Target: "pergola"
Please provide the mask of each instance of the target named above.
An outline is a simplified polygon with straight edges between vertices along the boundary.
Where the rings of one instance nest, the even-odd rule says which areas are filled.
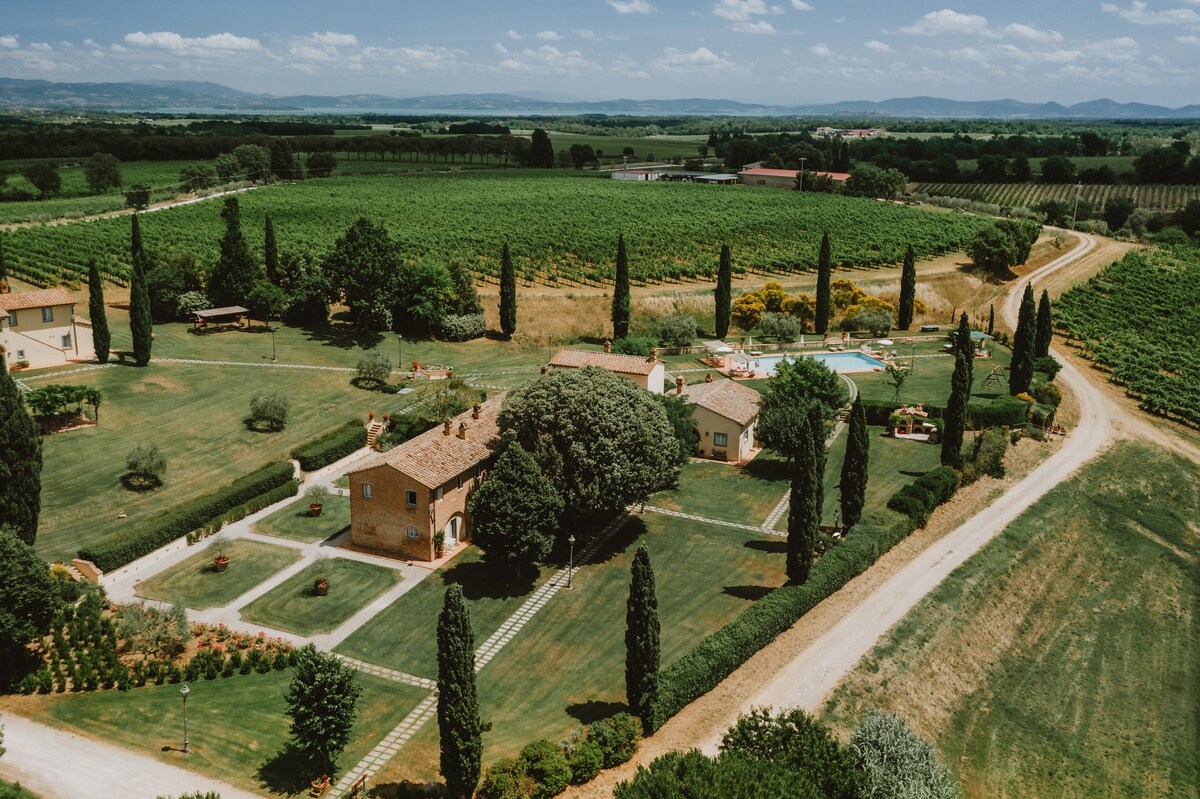
[[[194,331],[198,333],[207,333],[210,324],[220,327],[233,326],[239,329],[243,327],[243,323],[249,316],[249,310],[240,306],[230,306],[196,311],[194,315]]]

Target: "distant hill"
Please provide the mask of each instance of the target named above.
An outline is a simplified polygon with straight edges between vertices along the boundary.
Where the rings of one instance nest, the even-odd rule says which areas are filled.
[[[333,109],[382,112],[413,111],[490,115],[538,114],[549,115],[641,115],[798,116],[829,118],[1040,119],[1200,119],[1200,104],[1176,109],[1138,103],[1120,103],[1105,98],[1066,107],[1057,103],[1026,103],[1014,100],[959,101],[933,97],[898,98],[881,101],[849,101],[823,104],[773,105],[746,103],[733,100],[700,98],[657,100],[560,101],[505,93],[455,94],[397,97],[375,94],[277,96],[244,92],[211,82],[175,81],[140,81],[109,83],[70,83],[0,78],[0,107],[15,109],[47,109],[131,111],[208,110],[239,112]]]

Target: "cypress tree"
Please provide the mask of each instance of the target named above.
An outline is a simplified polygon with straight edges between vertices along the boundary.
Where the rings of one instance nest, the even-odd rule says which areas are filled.
[[[502,249],[500,274],[499,305],[500,323],[503,334],[510,338],[515,333],[517,326],[517,297],[516,274],[511,259],[509,247],[506,242]]]
[[[613,339],[621,339],[628,336],[630,317],[630,281],[625,243],[622,234],[618,238],[614,290],[612,305]]]
[[[474,637],[461,586],[453,584],[446,589],[443,608],[439,616],[437,627],[438,671],[438,693],[437,714],[441,745],[440,772],[445,779],[449,796],[458,799],[470,799],[480,778],[483,726],[480,720],[475,677]]]
[[[134,358],[136,365],[145,366],[150,362],[153,334],[151,312],[145,273],[145,255],[142,247],[139,214],[134,213],[132,225],[132,244],[131,249],[133,256],[130,286],[130,300],[129,309]]]
[[[226,231],[219,245],[220,256],[209,282],[208,293],[214,302],[222,306],[245,305],[259,273],[241,229],[239,205],[236,197],[227,197],[222,212],[222,217],[226,225]]]
[[[989,305],[989,310],[988,327],[987,332],[989,336],[994,336],[994,324],[995,320],[994,309],[994,305]]]
[[[278,287],[280,274],[279,265],[279,259],[276,238],[272,219],[270,214],[265,214],[264,253],[265,279]]]
[[[961,351],[955,351],[955,366],[951,381],[951,392],[944,416],[944,426],[941,447],[941,465],[957,468],[961,467],[961,454],[966,422],[966,407],[969,394],[969,389],[967,361]]]
[[[818,404],[814,402],[808,407],[808,421],[809,433],[812,443],[814,458],[815,481],[814,490],[818,526],[820,521],[820,516],[824,506],[824,476],[827,458],[826,439],[827,435],[826,424]]]
[[[0,293],[7,291],[8,287],[8,279],[7,267],[4,252],[4,236],[0,233]]]
[[[865,413],[860,397],[856,397],[851,409],[848,432],[847,447],[840,478],[840,506],[843,526],[848,530],[860,520],[865,502],[865,493],[868,477],[869,453],[869,441]]]
[[[89,309],[89,316],[92,326],[92,336],[95,354],[98,362],[103,364],[108,362],[111,344],[111,338],[106,316],[103,290],[103,282],[95,259],[91,258],[88,263]]]
[[[36,538],[40,508],[42,456],[41,438],[33,420],[26,411],[23,398],[8,371],[4,355],[0,353],[0,526],[11,525],[26,544],[33,545]]]
[[[732,285],[732,271],[730,247],[726,244],[722,244],[715,293],[715,331],[717,339],[722,339],[727,335],[731,319]]]
[[[911,243],[907,248],[904,258],[901,278],[897,326],[901,330],[909,330],[912,324],[914,313],[916,283],[915,254]]]
[[[1052,306],[1048,291],[1043,290],[1037,309],[1034,344],[1034,358],[1048,356],[1053,335],[1052,318]]]
[[[973,369],[975,345],[971,337],[971,328],[965,310],[960,316],[959,323],[955,338],[954,352],[961,353],[966,363],[968,396],[973,385]]]
[[[826,231],[823,236],[820,248],[816,290],[815,331],[823,336],[827,331],[829,326],[831,310],[831,273],[832,269],[831,256],[831,247],[829,235]]]
[[[816,458],[811,433],[804,429],[798,437],[798,446],[792,470],[785,570],[790,581],[803,584],[807,580],[811,567],[819,524],[819,508],[816,503],[817,493],[817,481]]]
[[[1035,310],[1032,287],[1027,283],[1020,306],[1017,327],[1013,341],[1012,360],[1009,373],[1009,384],[1010,394],[1015,395],[1028,391],[1033,373],[1035,326]]]
[[[642,544],[638,549],[633,560],[630,590],[627,606],[626,655],[625,670],[627,701],[634,714],[641,720],[645,733],[650,734],[653,708],[657,697],[658,677],[660,661],[660,626],[657,611],[654,576],[646,546]]]
[[[144,251],[140,226],[140,218],[139,214],[135,212],[132,216],[131,235],[131,264],[144,255]]]

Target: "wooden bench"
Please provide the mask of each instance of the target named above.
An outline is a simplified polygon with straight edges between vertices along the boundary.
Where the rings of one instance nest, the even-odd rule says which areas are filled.
[[[331,784],[331,779],[328,775],[324,775],[317,779],[310,782],[311,788],[309,795],[312,797],[320,797],[328,790]]]

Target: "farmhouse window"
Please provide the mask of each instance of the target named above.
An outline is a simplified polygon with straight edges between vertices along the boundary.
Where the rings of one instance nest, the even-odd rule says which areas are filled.
[[[727,446],[728,442],[728,437],[726,433],[715,432],[713,435],[713,445],[719,447]]]
[[[410,525],[407,531],[408,538],[413,539],[418,539],[419,535],[417,527]]]
[[[373,499],[373,485],[367,481],[362,484],[362,497],[366,499]]]
[[[417,503],[417,492],[414,490],[408,489],[410,490],[406,490],[406,500],[407,506],[411,508],[415,508]]]
[[[67,349],[71,348],[71,338],[70,334],[62,335],[62,348]]]
[[[16,327],[18,324],[18,320],[17,313],[15,310],[9,312],[8,318],[8,322],[10,327]]]
[[[443,487],[438,487],[435,491],[435,501],[440,501],[443,497]]]
[[[53,316],[53,307],[43,307],[41,310],[42,314],[42,318],[43,322],[52,322],[54,317]]]

